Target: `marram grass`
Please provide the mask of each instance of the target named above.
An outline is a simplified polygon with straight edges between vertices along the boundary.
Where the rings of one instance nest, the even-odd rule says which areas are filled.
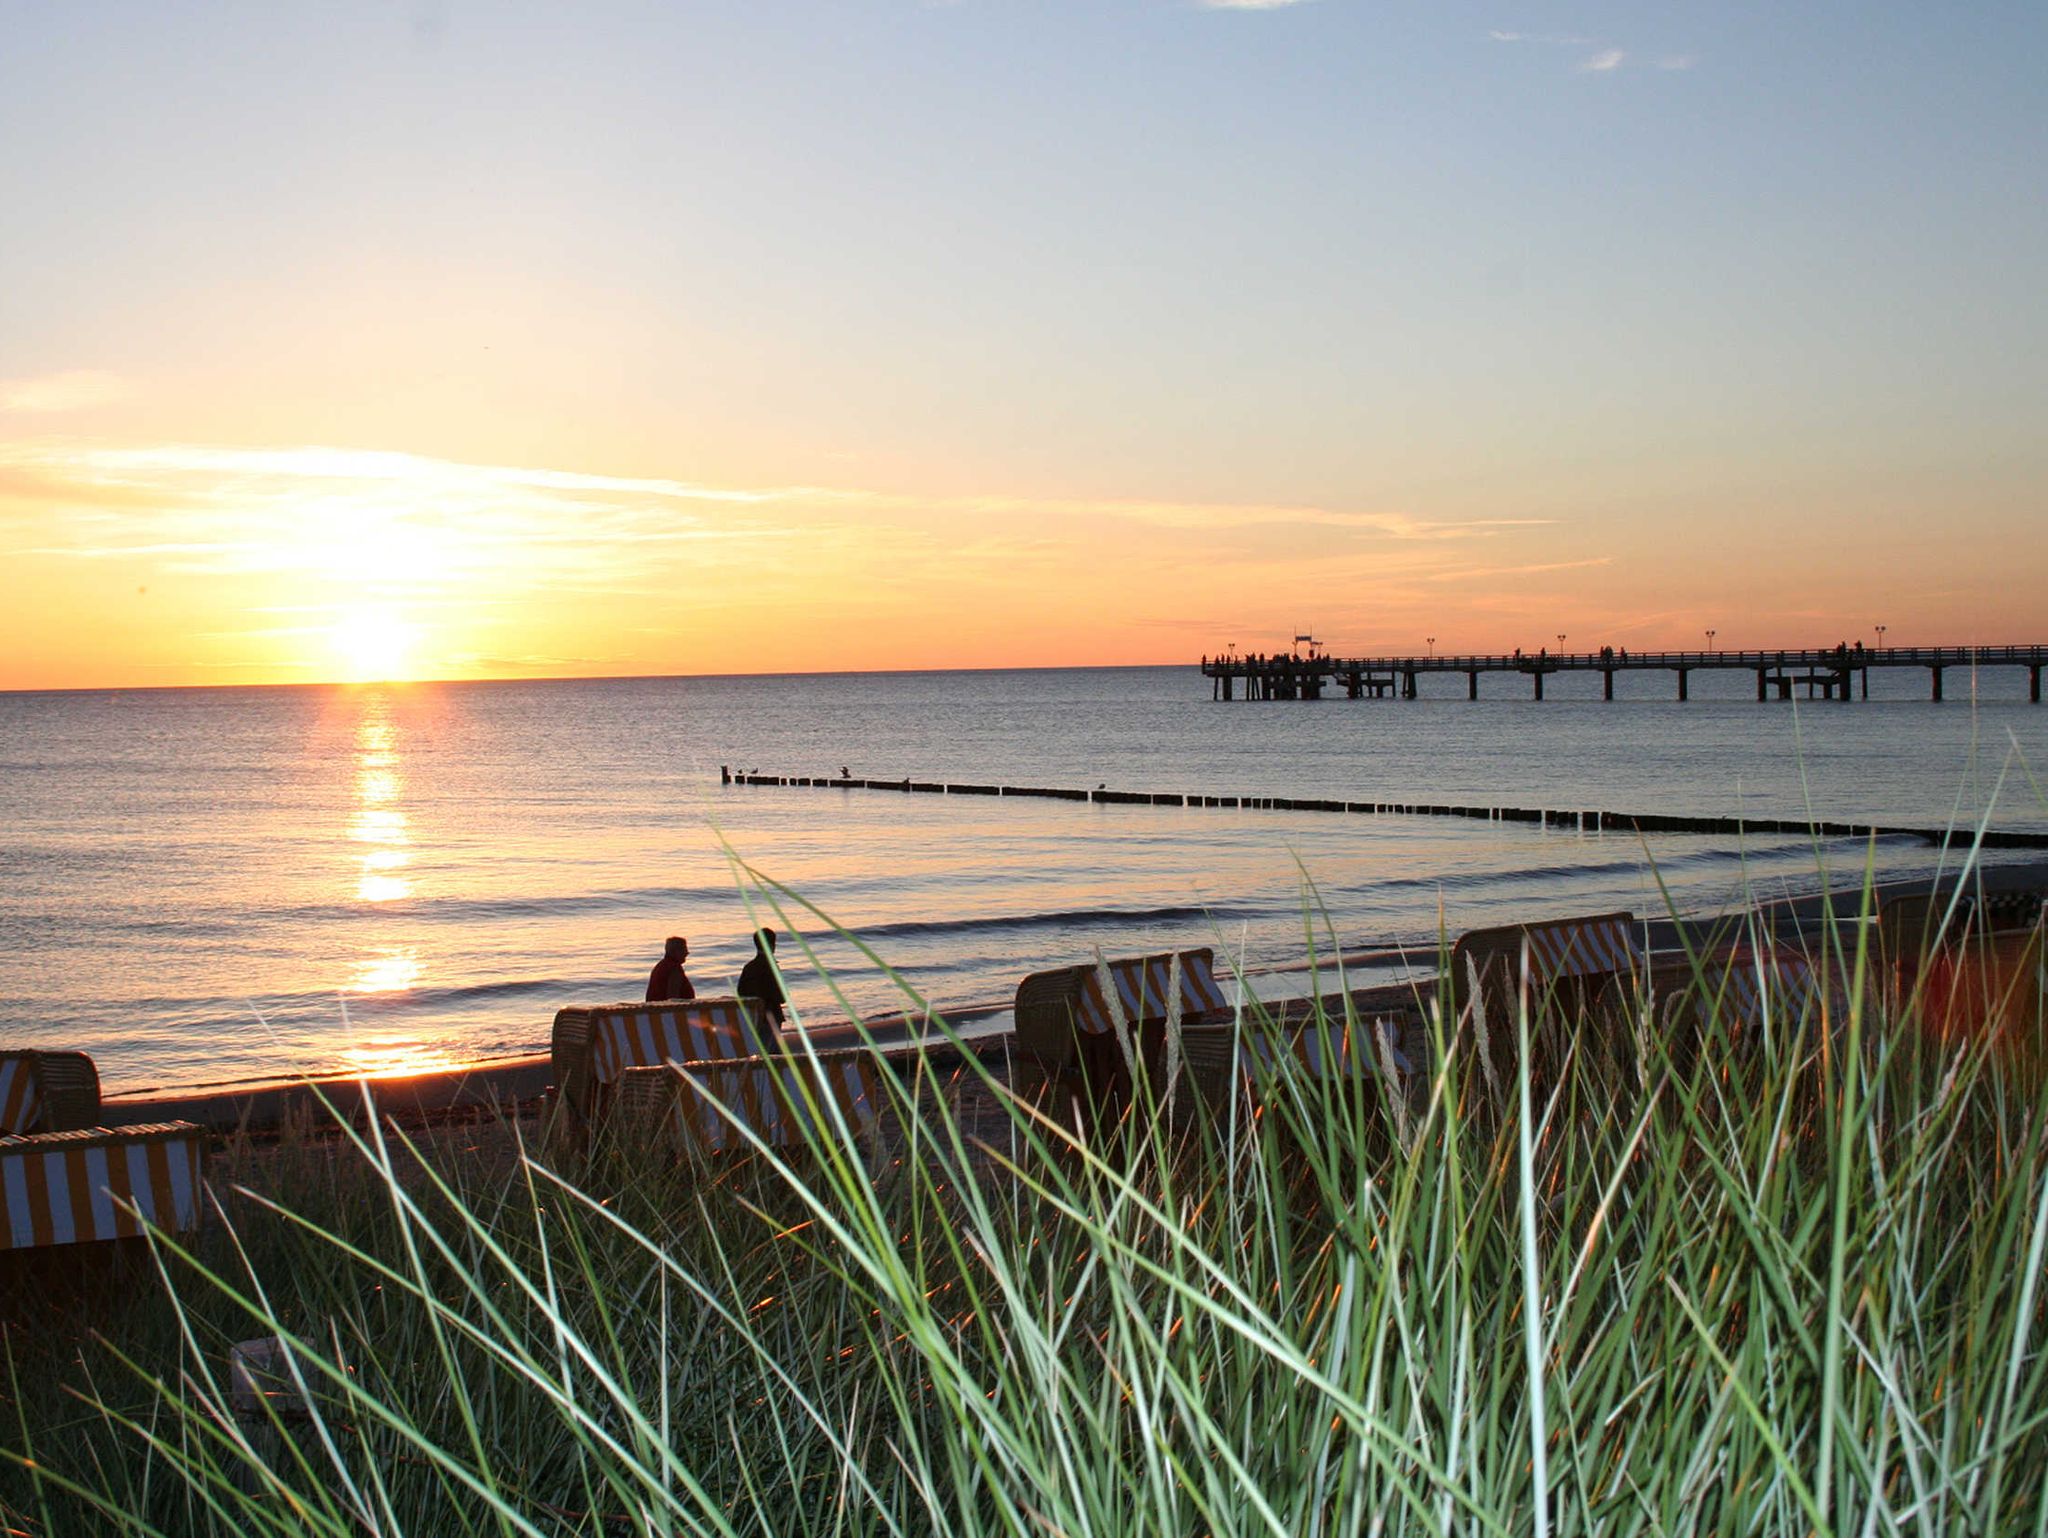
[[[1474,1021],[1439,1006],[1429,1080],[1398,1100],[1374,1080],[1311,1081],[1286,1065],[1260,1086],[1260,1114],[1205,1115],[1183,1084],[1146,1084],[1121,1136],[1082,1142],[1056,1111],[981,1085],[1006,1111],[974,1137],[920,1063],[893,1065],[887,1154],[855,1158],[845,1143],[673,1169],[630,1149],[480,1159],[458,1132],[410,1142],[374,1129],[341,1153],[287,1146],[265,1184],[285,1201],[220,1189],[221,1219],[186,1246],[166,1239],[93,1308],[16,1313],[8,1337],[0,1516],[32,1534],[1005,1534],[2040,1533],[2048,1530],[2047,1116],[2034,1056],[2013,1052],[2009,1025],[1933,1032],[1851,933],[1831,940],[1848,981],[1843,1008],[1741,1025],[1723,1008],[1679,1051],[1660,1011],[1560,1018],[1539,1000],[1513,1023],[1514,1061],[1480,1060]],[[237,1416],[224,1356],[235,1340],[280,1336],[293,1389],[278,1418]]]

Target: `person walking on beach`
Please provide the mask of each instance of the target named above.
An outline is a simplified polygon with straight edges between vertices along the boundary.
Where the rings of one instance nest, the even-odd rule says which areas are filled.
[[[764,927],[755,932],[755,955],[744,967],[738,980],[737,993],[748,1006],[748,1013],[764,1050],[776,1046],[784,1017],[785,995],[771,958],[777,942],[774,929]]]
[[[687,941],[681,936],[671,936],[666,940],[662,959],[656,963],[650,975],[645,996],[648,1002],[695,999],[695,990],[683,967],[688,955]]]

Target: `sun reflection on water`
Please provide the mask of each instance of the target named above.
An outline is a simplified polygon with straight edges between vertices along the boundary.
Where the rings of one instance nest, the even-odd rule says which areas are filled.
[[[416,948],[408,947],[382,949],[360,959],[347,991],[360,994],[381,994],[407,991],[418,983],[424,969]]]
[[[404,787],[397,751],[397,735],[383,698],[368,699],[356,736],[357,754],[355,788],[358,810],[350,829],[351,840],[370,846],[361,854],[356,893],[358,901],[374,904],[391,903],[414,895],[412,882],[400,873],[411,862],[408,818],[394,806]]]
[[[346,1073],[373,1078],[408,1076],[460,1068],[462,1061],[440,1049],[412,1037],[360,1037],[344,1046],[340,1054]]]

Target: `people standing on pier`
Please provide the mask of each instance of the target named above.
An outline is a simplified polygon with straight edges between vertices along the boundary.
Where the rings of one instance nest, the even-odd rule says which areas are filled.
[[[671,936],[665,941],[664,954],[651,971],[645,997],[648,1002],[695,999],[695,989],[683,968],[688,956],[688,942],[681,936]]]
[[[755,932],[755,955],[742,970],[737,985],[737,994],[748,1007],[748,1016],[765,1051],[776,1047],[784,1018],[785,995],[771,958],[776,946],[776,931],[765,927]]]

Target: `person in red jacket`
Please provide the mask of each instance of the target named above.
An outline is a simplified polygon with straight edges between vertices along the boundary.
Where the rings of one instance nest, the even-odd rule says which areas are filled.
[[[690,1000],[695,998],[694,987],[682,967],[688,955],[688,944],[682,936],[671,936],[666,940],[662,959],[653,967],[647,986],[646,1001]]]

